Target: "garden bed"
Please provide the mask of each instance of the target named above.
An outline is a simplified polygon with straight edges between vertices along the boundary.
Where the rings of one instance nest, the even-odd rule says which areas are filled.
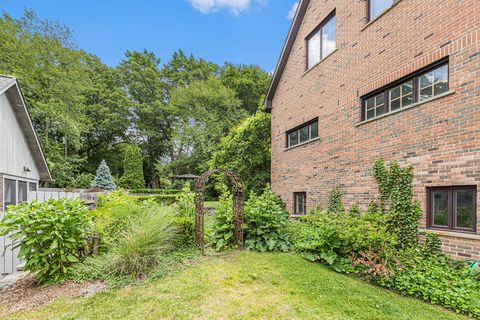
[[[128,287],[91,297],[75,299],[62,299],[47,307],[28,312],[18,312],[10,316],[16,319],[143,319],[322,319],[467,319],[462,316],[441,308],[427,304],[363,282],[354,278],[336,273],[322,265],[311,263],[296,255],[288,254],[263,254],[244,251],[200,260],[200,263],[189,266],[164,278],[134,287]]]

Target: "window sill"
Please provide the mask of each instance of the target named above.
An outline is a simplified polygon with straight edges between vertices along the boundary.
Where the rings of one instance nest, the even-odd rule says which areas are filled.
[[[411,109],[430,102],[450,95],[455,93],[455,90],[451,90],[444,93],[428,99],[415,103],[407,107],[403,108],[383,114],[383,115],[356,123],[355,126],[360,126],[370,122],[378,120],[389,116],[395,114]]]
[[[480,236],[479,234],[462,232],[456,231],[451,231],[435,229],[420,229],[420,232],[428,232],[433,233],[437,235],[443,236],[454,237],[472,240],[480,240]]]
[[[334,53],[339,49],[337,48],[336,48],[321,60],[310,68],[303,73],[301,77],[303,77],[311,71],[321,64],[327,59]]]
[[[396,0],[391,6],[383,11],[377,16],[373,19],[368,22],[361,30],[362,31],[369,27],[372,24],[378,20],[384,15],[394,8],[397,4],[401,2],[403,0]]]
[[[284,151],[289,151],[289,150],[297,148],[320,140],[320,137],[313,139],[302,143],[291,147],[286,148],[282,151],[286,152]]]

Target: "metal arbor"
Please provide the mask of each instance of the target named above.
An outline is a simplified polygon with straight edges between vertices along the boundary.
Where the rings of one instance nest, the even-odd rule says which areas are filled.
[[[201,249],[204,255],[204,193],[205,185],[211,175],[217,173],[222,173],[228,177],[231,181],[233,186],[233,210],[235,230],[234,237],[234,241],[241,247],[243,247],[243,230],[242,226],[243,222],[243,208],[244,194],[242,181],[236,173],[226,169],[214,169],[206,172],[201,175],[196,182],[195,195],[196,221],[195,220],[196,240],[197,244]]]

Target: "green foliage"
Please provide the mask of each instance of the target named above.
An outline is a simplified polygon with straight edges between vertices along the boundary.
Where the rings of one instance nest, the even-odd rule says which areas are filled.
[[[179,189],[145,189],[141,188],[143,189],[133,189],[129,190],[130,193],[137,194],[157,194],[161,195],[172,194],[179,194],[183,192],[183,190]]]
[[[192,244],[195,242],[195,194],[190,191],[188,187],[185,187],[182,191],[181,195],[179,196],[175,207],[177,212],[177,223],[180,227],[180,236],[178,241],[179,245],[183,245]]]
[[[374,165],[374,175],[379,187],[382,207],[389,212],[390,218],[389,224],[392,230],[399,238],[399,247],[404,248],[415,247],[418,243],[418,223],[421,216],[421,208],[418,201],[413,201],[413,167],[409,166],[404,168],[400,167],[397,162],[393,162],[388,169],[383,160],[379,158]]]
[[[131,275],[136,276],[145,274],[154,267],[155,267],[158,261],[158,257],[173,249],[178,232],[178,227],[175,222],[174,212],[172,208],[162,207],[155,205],[146,205],[143,209],[142,215],[139,220],[138,217],[129,217],[128,223],[125,229],[120,235],[111,250],[111,265],[115,272],[124,275]]]
[[[270,146],[270,115],[264,112],[257,112],[255,115],[248,117],[241,121],[238,125],[231,129],[228,135],[222,139],[214,153],[209,165],[211,169],[220,168],[230,169],[238,174],[244,183],[246,190],[253,191],[258,194],[267,186],[270,180],[270,157],[271,153]]]
[[[330,193],[329,195],[327,211],[331,213],[343,213],[345,210],[343,205],[342,202],[341,195],[342,197],[341,190],[338,188],[333,188]]]
[[[263,99],[268,89],[271,79],[270,75],[257,66],[243,65],[235,65],[227,62],[220,70],[220,78],[224,85],[234,90],[238,99],[241,101],[243,108],[247,110],[250,114],[254,114],[262,104]]]
[[[50,280],[56,281],[63,275],[67,273],[72,264],[78,261],[79,251],[85,243],[86,237],[91,225],[87,215],[88,210],[82,202],[70,199],[52,200],[41,203],[34,201],[21,204],[13,207],[9,207],[0,225],[0,235],[14,234],[10,237],[15,243],[14,248],[20,247],[19,257],[25,259],[25,270],[35,272],[40,284]]]
[[[258,196],[254,193],[251,194],[245,205],[244,219],[245,221],[245,229],[244,233],[245,241],[245,247],[250,250],[254,250],[262,252],[269,251],[287,251],[289,247],[289,241],[287,231],[290,222],[288,212],[285,211],[278,197],[272,191],[268,186],[264,191],[262,195]]]
[[[441,246],[442,244],[440,238],[436,234],[429,232],[425,232],[424,235],[425,239],[422,248],[423,251],[425,256],[430,257],[436,257],[440,255],[441,253]]]
[[[158,203],[158,204],[169,205],[176,203],[179,197],[179,194],[170,194],[166,193],[168,194],[159,194],[140,196],[136,196],[135,198],[139,201],[154,201]]]
[[[232,196],[228,191],[224,191],[220,197],[216,210],[215,218],[213,228],[212,240],[213,245],[217,251],[221,251],[230,248],[234,246],[234,236],[235,228],[233,222],[233,207]]]
[[[97,170],[96,175],[92,183],[91,187],[93,188],[97,188],[110,191],[116,189],[116,185],[110,172],[110,170],[105,160],[102,160]]]
[[[235,92],[223,85],[221,81],[213,76],[206,80],[193,82],[189,86],[179,87],[172,93],[169,103],[169,108],[175,114],[177,122],[175,133],[175,138],[179,141],[178,145],[182,148],[176,151],[185,154],[189,153],[189,157],[184,157],[176,164],[172,164],[174,170],[181,170],[198,173],[208,170],[208,162],[221,139],[227,135],[231,128],[235,126],[239,121],[247,115],[246,111],[241,108],[241,103],[235,96]]]
[[[128,189],[140,189],[145,187],[145,183],[143,171],[143,157],[138,147],[134,145],[130,145],[125,148],[124,167],[124,171],[123,175],[121,179],[121,186]]]
[[[478,305],[478,292],[480,289],[480,281],[473,276],[468,274],[468,264],[464,264],[457,267],[452,266],[452,263],[449,258],[443,255],[439,254],[429,257],[425,257],[424,252],[418,249],[410,249],[403,253],[401,259],[403,266],[397,273],[394,278],[394,289],[406,295],[413,296],[435,304],[441,305],[459,312],[465,313],[471,316],[480,317],[480,305]]]

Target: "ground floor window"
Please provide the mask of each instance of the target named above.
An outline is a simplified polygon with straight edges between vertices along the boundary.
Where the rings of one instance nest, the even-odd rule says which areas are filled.
[[[433,228],[446,229],[454,231],[475,232],[477,220],[476,217],[476,186],[464,186],[462,187],[441,187],[428,189],[428,204],[427,209],[428,227]]]
[[[304,192],[296,192],[298,193],[294,193],[294,213],[295,215],[299,215],[306,214],[306,193]]]
[[[4,210],[6,210],[8,206],[16,205],[16,204],[28,201],[28,192],[37,190],[37,183],[29,183],[25,181],[10,179],[4,179]]]

